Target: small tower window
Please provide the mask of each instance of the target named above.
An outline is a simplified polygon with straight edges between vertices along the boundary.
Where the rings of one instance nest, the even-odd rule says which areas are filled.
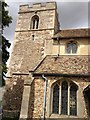
[[[35,40],[35,36],[33,34],[32,36],[32,41],[34,41]]]
[[[38,29],[39,21],[39,17],[36,15],[32,17],[31,22],[31,29]]]
[[[71,54],[77,53],[77,43],[73,41],[71,41],[67,43],[66,48],[66,53]]]

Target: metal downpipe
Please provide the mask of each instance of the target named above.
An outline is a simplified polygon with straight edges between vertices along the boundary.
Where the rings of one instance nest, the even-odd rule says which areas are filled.
[[[42,77],[43,78],[45,82],[44,87],[44,96],[43,107],[42,120],[46,119],[45,118],[46,105],[46,97],[47,85],[48,80],[43,74]]]

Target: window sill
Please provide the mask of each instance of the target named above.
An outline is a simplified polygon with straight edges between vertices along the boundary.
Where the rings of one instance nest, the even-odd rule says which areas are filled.
[[[65,115],[56,114],[52,114],[51,113],[50,118],[78,118],[78,116]]]
[[[65,53],[65,55],[80,55],[76,53],[77,54],[71,54]]]

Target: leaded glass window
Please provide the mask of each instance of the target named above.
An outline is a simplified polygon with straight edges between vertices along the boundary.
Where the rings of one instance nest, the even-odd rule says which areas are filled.
[[[77,44],[78,43],[71,41],[67,43],[66,48],[66,53],[70,54],[73,53],[73,54],[77,52]]]
[[[68,84],[65,80],[62,84],[62,89],[61,102],[62,100],[61,105],[61,114],[67,115],[68,103]]]
[[[77,115],[77,87],[73,84],[71,84],[70,87],[70,115]]]
[[[67,43],[66,50],[67,53],[70,53],[72,48],[71,43]]]
[[[57,84],[57,81],[55,85],[54,83],[53,90],[53,99],[52,104],[53,102],[52,106],[53,104],[52,109],[52,113],[57,114],[65,115],[69,115],[76,116],[77,114],[77,89],[78,87],[72,82],[63,81],[62,83],[58,82]]]
[[[53,89],[53,113],[58,114],[59,112],[59,86],[60,85],[56,84]]]

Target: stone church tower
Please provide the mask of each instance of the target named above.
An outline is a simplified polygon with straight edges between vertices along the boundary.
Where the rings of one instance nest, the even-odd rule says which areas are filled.
[[[34,3],[31,8],[27,5],[21,5],[19,10],[19,14],[15,34],[13,52],[12,52],[10,65],[7,76],[6,85],[6,91],[4,96],[3,109],[3,116],[12,117],[19,117],[20,120],[24,120],[28,119],[30,120],[35,118],[44,120],[46,118],[50,118],[48,119],[54,118],[55,120],[58,118],[62,118],[70,120],[75,119],[79,120],[80,119],[84,120],[88,120],[90,113],[90,83],[89,64],[90,60],[89,59],[89,39],[90,37],[88,33],[88,29],[81,29],[63,30],[59,30],[59,26],[57,10],[57,6],[55,2],[48,2],[44,4],[38,3]]]

